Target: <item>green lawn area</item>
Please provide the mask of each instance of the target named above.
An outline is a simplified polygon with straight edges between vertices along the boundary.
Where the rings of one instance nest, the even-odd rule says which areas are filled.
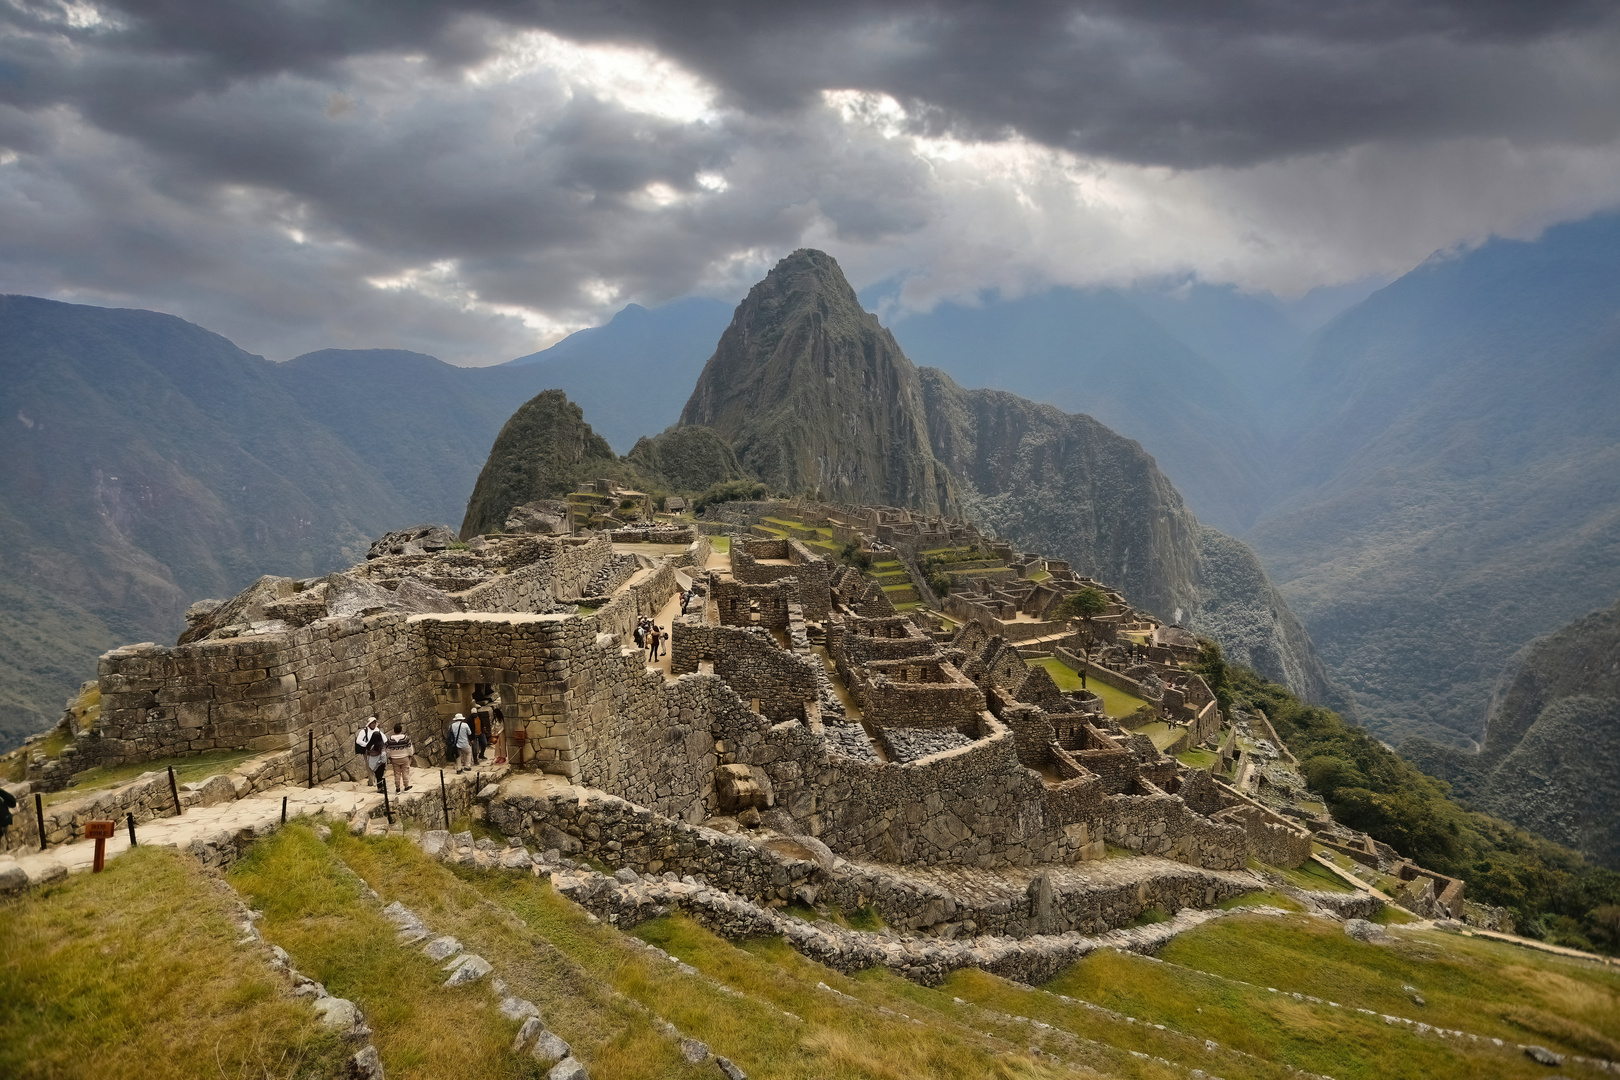
[[[1308,860],[1298,868],[1288,869],[1272,866],[1267,868],[1279,874],[1298,887],[1308,890],[1349,893],[1357,891],[1331,871],[1312,860]]]
[[[286,984],[268,965],[268,949],[244,944],[229,901],[195,860],[166,847],[139,847],[110,862],[102,875],[83,873],[0,905],[0,1075],[13,1078],[80,1077],[138,1077],[145,1078],[342,1076],[344,1056],[353,1052],[325,1033],[309,1005],[286,995]]]
[[[1162,960],[1288,992],[1295,992],[1517,1043],[1539,1043],[1558,1051],[1610,1059],[1620,1058],[1620,970],[1482,939],[1432,931],[1396,930],[1391,946],[1366,945],[1346,936],[1339,925],[1307,919],[1285,920],[1245,915],[1208,924],[1175,939],[1160,953]],[[1417,1006],[1403,986],[1414,986],[1427,1002]],[[1487,1067],[1480,1076],[1519,1075]],[[1356,1075],[1324,1068],[1337,1078]],[[1386,1075],[1420,1075],[1396,1070]]]
[[[151,771],[164,772],[170,765],[174,767],[177,784],[196,782],[216,774],[226,773],[248,760],[265,752],[252,750],[217,750],[198,755],[168,758],[85,770],[76,777],[73,786],[45,796],[47,806],[80,797],[90,791],[115,787]]]
[[[730,547],[730,537],[725,535],[717,535],[710,538],[711,550],[717,553],[728,554]]]
[[[1032,571],[1025,575],[1026,580],[1037,582],[1049,579],[1051,576],[1050,572],[1043,570]]]
[[[1105,714],[1117,718],[1129,715],[1145,704],[1144,700],[1106,685],[1099,680],[1088,679],[1086,688],[1102,697]],[[1028,660],[1027,665],[1045,667],[1060,690],[1066,691],[1083,689],[1079,675],[1056,657],[1045,657]]]
[[[1193,748],[1185,751],[1178,755],[1178,761],[1183,764],[1196,769],[1206,769],[1220,759],[1218,755],[1210,751]]]
[[[1171,725],[1165,722],[1155,722],[1133,729],[1134,733],[1144,735],[1150,738],[1158,750],[1163,751],[1183,737],[1185,729]]]

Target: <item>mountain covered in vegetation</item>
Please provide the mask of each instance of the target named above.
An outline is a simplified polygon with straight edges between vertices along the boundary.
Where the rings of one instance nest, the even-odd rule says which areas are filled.
[[[1264,518],[1246,536],[1305,623],[1331,671],[1353,691],[1362,720],[1392,742],[1414,733],[1466,749],[1483,737],[1492,685],[1521,646],[1620,596],[1620,216],[1556,227],[1536,242],[1495,240],[1471,252],[1435,257],[1338,318],[1316,335],[1280,412],[1277,491]]]
[[[1620,609],[1620,604],[1588,615],[1531,645],[1496,696],[1481,752],[1470,755],[1413,739],[1401,749],[1427,770],[1450,781],[1463,801],[1579,850],[1603,864],[1620,870],[1620,818],[1613,813],[1620,791]]]

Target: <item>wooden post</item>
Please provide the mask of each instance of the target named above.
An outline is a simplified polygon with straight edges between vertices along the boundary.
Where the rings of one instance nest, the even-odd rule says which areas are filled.
[[[441,794],[446,831],[450,829],[451,823],[447,792],[444,776],[444,769],[440,770],[441,790]],[[42,839],[43,837],[43,826],[42,828]]]
[[[129,812],[126,816],[130,846],[132,849],[136,847],[136,842],[135,821],[133,813]]]
[[[390,803],[386,781],[381,789],[384,796],[385,811],[385,815],[390,826],[394,823]]]
[[[282,802],[280,823],[284,826],[287,820],[287,813],[288,797],[284,795]]]
[[[40,846],[41,851],[45,850],[47,846],[47,839],[43,813],[42,795],[36,792],[34,797],[38,822]]]
[[[168,775],[171,792],[175,807],[177,816],[183,814],[183,811],[178,794],[176,780],[172,765],[168,767]]]
[[[85,823],[85,837],[95,841],[93,872],[98,873],[102,872],[105,862],[105,849],[106,841],[114,835],[116,823],[112,820],[93,820]]]
[[[307,786],[312,789],[314,785],[314,733],[312,727],[308,733],[308,775]]]

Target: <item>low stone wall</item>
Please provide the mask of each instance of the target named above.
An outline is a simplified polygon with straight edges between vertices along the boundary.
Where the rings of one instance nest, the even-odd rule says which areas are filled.
[[[1244,830],[1239,826],[1209,819],[1191,810],[1178,798],[1161,792],[1148,795],[1109,795],[1104,800],[1103,838],[1109,843],[1145,854],[1156,854],[1212,869],[1235,870],[1246,866],[1247,848]]]
[[[1249,856],[1266,863],[1289,869],[1303,865],[1311,856],[1311,835],[1290,823],[1285,819],[1258,806],[1241,804],[1223,810],[1215,815],[1214,820],[1242,825],[1245,831]]]
[[[1054,655],[1066,665],[1077,672],[1084,671],[1089,679],[1095,679],[1112,688],[1142,699],[1151,705],[1156,705],[1157,699],[1140,683],[1121,673],[1089,661],[1061,645],[1054,648]]]

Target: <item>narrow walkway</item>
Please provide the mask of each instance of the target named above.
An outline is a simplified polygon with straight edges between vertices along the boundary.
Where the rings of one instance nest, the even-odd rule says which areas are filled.
[[[356,782],[334,781],[313,788],[282,786],[243,799],[187,808],[184,814],[137,823],[135,832],[138,846],[171,846],[183,851],[195,844],[217,844],[246,832],[265,836],[281,824],[282,798],[287,798],[286,818],[321,815],[330,823],[346,823],[357,815],[382,817],[384,797],[373,787]],[[0,857],[0,879],[13,867],[21,867],[32,886],[58,879],[69,873],[87,871],[93,866],[95,841],[81,840],[42,850],[18,849]],[[435,808],[441,805],[438,767],[412,769],[412,790],[396,797],[390,784],[389,796],[395,815],[426,800]],[[114,838],[106,841],[106,859],[112,859],[130,849],[125,819],[119,818]],[[485,764],[474,771],[490,782],[505,776],[508,767]],[[19,815],[11,828],[25,831],[33,825],[31,810]],[[453,768],[446,773],[447,782],[454,777]]]

